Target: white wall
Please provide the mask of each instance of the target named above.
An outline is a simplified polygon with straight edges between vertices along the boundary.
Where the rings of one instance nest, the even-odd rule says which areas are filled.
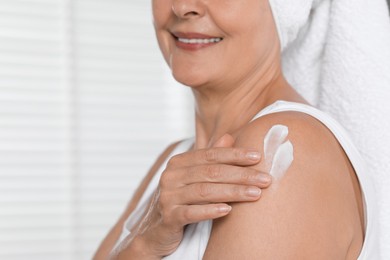
[[[100,241],[119,215],[141,179],[157,155],[170,142],[191,135],[192,116],[191,99],[187,89],[174,83],[171,79],[155,42],[150,13],[149,0],[0,0],[0,259],[89,259]]]

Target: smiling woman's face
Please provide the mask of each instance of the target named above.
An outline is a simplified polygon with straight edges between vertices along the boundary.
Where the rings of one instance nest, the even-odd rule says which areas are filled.
[[[194,87],[205,85],[223,85],[227,83],[234,84],[244,80],[246,76],[265,66],[272,52],[279,49],[279,43],[270,7],[267,0],[153,0],[153,12],[155,29],[160,48],[176,80],[186,85]]]

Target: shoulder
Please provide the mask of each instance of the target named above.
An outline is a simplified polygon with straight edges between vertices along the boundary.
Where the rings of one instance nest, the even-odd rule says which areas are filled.
[[[268,189],[263,190],[261,198],[257,202],[232,204],[233,210],[228,216],[215,222],[209,245],[206,252],[205,259],[234,259],[239,256],[249,259],[254,259],[261,254],[263,259],[345,259],[351,244],[355,245],[358,253],[362,240],[362,232],[355,190],[351,178],[355,174],[344,152],[331,132],[320,122],[308,115],[297,112],[282,112],[264,116],[248,124],[236,137],[235,145],[240,147],[257,148],[263,151],[263,159],[255,168],[259,170],[269,172],[270,166],[265,162],[264,145],[266,136],[275,125],[283,126],[288,130],[288,134],[275,135],[275,139],[285,136],[280,144],[289,142],[293,151],[293,158],[282,177],[276,178]],[[222,244],[231,250],[219,249]]]
[[[249,124],[237,134],[235,146],[244,147],[258,148],[263,154],[262,162],[257,166],[263,170],[268,171],[266,168],[267,154],[265,154],[268,146],[277,146],[278,140],[282,143],[287,142],[291,143],[293,155],[293,160],[290,168],[293,169],[299,167],[300,169],[309,167],[312,171],[317,169],[321,172],[327,169],[348,167],[345,161],[345,153],[330,130],[323,125],[320,121],[307,114],[292,111],[290,112],[281,112],[266,115],[255,120]],[[292,171],[287,170],[286,174]],[[333,163],[329,164],[330,160]],[[326,176],[331,176],[327,173]]]

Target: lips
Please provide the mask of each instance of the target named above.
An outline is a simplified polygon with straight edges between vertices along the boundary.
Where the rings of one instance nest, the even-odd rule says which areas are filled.
[[[221,37],[212,36],[198,33],[191,33],[175,32],[171,34],[175,38],[175,43],[178,48],[190,51],[194,51],[208,47],[210,47],[217,44],[223,40],[223,38]]]

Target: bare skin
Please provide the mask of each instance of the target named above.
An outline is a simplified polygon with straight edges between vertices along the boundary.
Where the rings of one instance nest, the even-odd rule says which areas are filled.
[[[93,259],[158,259],[173,252],[177,247],[182,239],[184,226],[190,223],[198,222],[202,220],[222,217],[229,213],[231,208],[225,202],[252,201],[259,199],[260,193],[255,195],[246,193],[249,188],[257,190],[270,186],[271,180],[269,175],[247,167],[256,164],[260,161],[260,153],[253,149],[232,148],[234,140],[230,135],[225,135],[209,149],[193,150],[171,158],[164,172],[157,192],[148,211],[152,214],[144,214],[144,218],[134,227],[131,234],[115,252],[110,252],[118,239],[125,220],[134,209],[148,184],[162,162],[166,158],[173,146],[169,147],[158,160],[141,185],[135,196],[121,217],[102,243]]]
[[[166,149],[159,157],[151,168],[147,175],[146,175],[138,188],[127,206],[115,225],[112,228],[101,243],[93,258],[95,260],[103,260],[107,259],[116,242],[121,234],[123,225],[128,216],[133,212],[137,205],[150,182],[153,177],[158,169],[164,161],[169,154],[170,154],[177,144],[175,143],[166,148]]]
[[[160,48],[175,78],[192,89],[196,104],[196,137],[193,150],[171,159],[158,188],[156,198],[144,220],[139,223],[143,230],[128,238],[119,251],[112,255],[110,259],[159,259],[173,252],[179,244],[182,237],[184,225],[207,219],[214,220],[213,229],[204,259],[263,259],[356,259],[361,249],[364,237],[362,200],[357,178],[343,150],[327,128],[311,117],[298,113],[286,112],[269,115],[249,123],[258,111],[278,100],[307,103],[285,80],[281,71],[279,41],[268,0],[247,0],[244,5],[241,1],[219,0],[153,0],[153,11],[156,33]],[[243,163],[244,149],[261,152],[264,135],[275,123],[289,126],[289,139],[294,146],[294,161],[284,178],[267,189],[269,182],[252,183],[253,176],[262,174],[264,167],[261,160]],[[195,50],[180,42],[178,38],[204,37],[199,34],[222,40]],[[262,197],[249,198],[244,195],[247,187],[263,188]],[[108,248],[112,247],[112,242],[101,245]],[[117,226],[123,224],[122,217]],[[242,178],[237,178],[237,170]],[[102,259],[100,254],[94,259]],[[118,234],[112,236],[113,241]]]
[[[230,204],[233,208],[231,212],[227,217],[214,221],[212,234],[205,254],[203,259],[339,259],[357,259],[362,247],[364,235],[364,223],[361,193],[356,176],[343,150],[330,132],[320,123],[309,116],[295,112],[284,112],[266,116],[259,119],[239,130],[235,145],[242,147],[262,147],[265,134],[274,124],[282,124],[289,127],[289,139],[294,145],[294,161],[284,178],[277,182],[273,182],[271,187],[263,191],[261,200],[251,203],[240,203]],[[259,170],[264,169],[263,162],[253,167]]]

